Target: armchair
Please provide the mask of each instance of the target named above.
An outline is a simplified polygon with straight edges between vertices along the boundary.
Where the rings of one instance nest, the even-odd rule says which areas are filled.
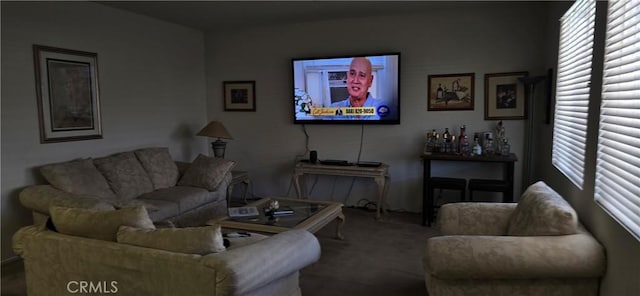
[[[598,295],[599,279],[605,272],[605,253],[603,248],[587,230],[578,223],[576,212],[554,191],[541,181],[530,186],[520,199],[520,203],[453,203],[442,206],[437,220],[442,236],[430,238],[427,242],[424,256],[425,282],[430,296],[447,295]]]

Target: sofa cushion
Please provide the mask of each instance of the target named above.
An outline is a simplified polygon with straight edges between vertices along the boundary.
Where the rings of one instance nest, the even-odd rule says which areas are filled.
[[[217,253],[225,250],[220,225],[215,226],[176,228],[146,229],[142,229],[126,226],[121,226],[117,233],[117,241],[121,243],[181,253],[196,254],[205,255],[211,253]]]
[[[144,207],[127,208],[111,211],[102,211],[77,208],[55,207],[50,208],[51,217],[54,225],[58,232],[65,234],[97,239],[112,241],[116,241],[117,237],[118,228],[123,225],[140,228],[155,229],[155,227],[148,215]]]
[[[51,185],[56,188],[69,193],[95,196],[103,198],[112,198],[116,196],[109,186],[106,179],[95,166],[91,158],[79,159],[60,163],[45,165],[40,168],[40,172]]]
[[[160,200],[148,199],[135,199],[139,200],[149,207],[147,211],[149,216],[151,220],[157,222],[173,218],[181,214],[178,203],[174,202]]]
[[[200,154],[192,163],[178,182],[178,185],[183,186],[201,187],[211,191],[215,191],[223,180],[226,174],[230,172],[235,165],[234,161],[227,160],[219,158],[210,157]]]
[[[153,190],[153,185],[146,172],[138,160],[133,152],[125,152],[106,157],[94,159],[94,162],[99,171],[104,175],[112,189],[118,197],[125,199],[131,199]]]
[[[578,223],[577,213],[560,195],[542,181],[540,181],[529,186],[520,199],[510,219],[507,234],[515,236],[565,235],[577,233]]]
[[[161,200],[176,203],[178,206],[181,213],[191,210],[211,202],[217,201],[220,197],[224,199],[226,195],[216,195],[204,188],[185,186],[175,186],[173,187],[158,190],[141,195],[137,200]]]
[[[179,173],[177,165],[173,160],[169,152],[168,148],[147,148],[134,151],[136,156],[147,173],[151,180],[154,190],[175,186],[179,177]]]

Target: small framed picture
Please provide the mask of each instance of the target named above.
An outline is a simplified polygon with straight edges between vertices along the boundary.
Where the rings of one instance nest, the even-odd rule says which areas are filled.
[[[463,74],[429,75],[428,80],[428,111],[470,110],[474,110],[474,87],[475,73],[465,73]]]
[[[224,111],[256,111],[255,100],[255,81],[223,81]]]
[[[528,76],[528,72],[510,72],[508,73],[497,73],[485,74],[485,120],[491,120],[526,119],[527,104],[524,84],[518,79]]]
[[[97,53],[88,52],[37,45],[33,45],[36,85],[36,89],[40,127],[41,143],[49,143],[67,141],[73,141],[102,138],[98,77]]]

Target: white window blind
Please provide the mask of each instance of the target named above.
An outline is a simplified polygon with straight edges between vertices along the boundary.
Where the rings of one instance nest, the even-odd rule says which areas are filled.
[[[553,165],[577,186],[581,189],[583,185],[584,163],[586,140],[591,71],[596,0],[577,0],[561,19],[556,89],[556,101],[554,115],[552,158]]]
[[[609,1],[607,28],[606,33],[604,67],[601,109],[597,157],[595,199],[606,211],[640,240],[640,0],[626,0],[624,1]]]

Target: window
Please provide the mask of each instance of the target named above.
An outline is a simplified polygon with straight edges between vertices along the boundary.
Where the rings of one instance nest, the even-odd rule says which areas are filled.
[[[584,165],[588,111],[594,31],[596,0],[577,0],[561,19],[556,90],[556,102],[554,114],[553,142],[552,151],[552,164],[578,187],[582,190],[583,184]]]
[[[618,1],[609,1],[605,47],[603,84],[597,157],[595,199],[606,211],[633,234],[636,238],[640,239],[640,0],[632,0]]]

